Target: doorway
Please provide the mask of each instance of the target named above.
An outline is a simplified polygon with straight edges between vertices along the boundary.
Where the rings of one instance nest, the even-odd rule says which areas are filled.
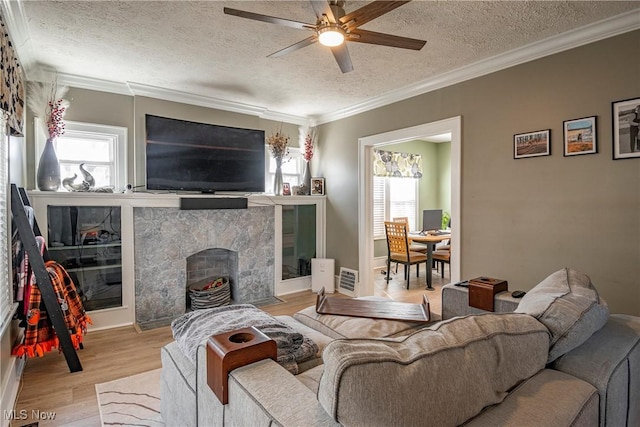
[[[460,280],[461,228],[460,214],[461,178],[461,115],[447,119],[365,137],[359,139],[358,165],[359,169],[359,182],[358,205],[360,222],[359,227],[359,270],[360,278],[356,296],[368,296],[374,294],[373,273],[374,246],[372,237],[373,221],[372,209],[373,193],[372,152],[374,147],[415,140],[424,139],[445,133],[451,133],[451,221],[455,226],[452,230],[451,279],[452,283]]]

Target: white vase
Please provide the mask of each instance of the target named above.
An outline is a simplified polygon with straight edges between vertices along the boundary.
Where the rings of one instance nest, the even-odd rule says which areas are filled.
[[[275,173],[274,182],[273,192],[274,194],[279,196],[283,195],[283,178],[281,166],[282,160],[277,158],[276,159],[276,169]]]

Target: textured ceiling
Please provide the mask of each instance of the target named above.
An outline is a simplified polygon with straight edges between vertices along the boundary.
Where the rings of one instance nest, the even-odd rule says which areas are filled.
[[[122,83],[136,83],[263,107],[272,111],[300,116],[315,116],[350,107],[371,98],[540,40],[637,8],[639,2],[527,1],[420,1],[416,0],[363,25],[362,29],[427,40],[426,46],[420,51],[415,51],[357,43],[348,44],[354,68],[353,72],[342,75],[329,49],[316,44],[278,58],[266,58],[267,55],[309,36],[310,32],[222,14],[224,6],[315,24],[315,15],[308,1],[26,1],[22,3],[27,24],[25,44],[17,49],[30,48],[32,63],[26,65],[27,72],[38,67],[51,67],[62,73]],[[346,1],[346,13],[364,6],[369,2]]]

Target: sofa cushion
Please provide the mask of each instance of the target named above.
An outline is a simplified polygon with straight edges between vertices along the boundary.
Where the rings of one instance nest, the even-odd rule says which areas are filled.
[[[550,275],[524,296],[515,311],[517,313],[525,313],[535,317],[546,326],[551,334],[551,341],[548,362],[552,361],[580,345],[605,324],[609,316],[609,311],[606,303],[599,295],[588,276],[570,268],[565,268]]]
[[[488,407],[481,414],[464,424],[465,427],[524,426],[598,426],[599,399],[597,391],[593,386],[586,382],[564,373],[549,369],[544,369],[521,384],[507,396],[502,403]]]
[[[323,354],[324,368],[318,391],[318,400],[330,416],[343,425],[368,425],[437,426],[458,425],[479,413],[485,406],[501,402],[514,386],[544,368],[548,355],[549,335],[547,329],[530,315],[509,314],[489,314],[455,318],[415,332],[403,339],[347,339],[337,340],[327,345]]]
[[[321,365],[319,365],[302,373],[297,375],[296,378],[315,394],[317,393],[319,386],[320,379],[322,375],[324,367]]]
[[[600,426],[640,426],[640,366],[640,317],[617,314],[612,314],[604,327],[597,331],[583,344],[555,360],[550,367],[586,381],[595,386],[600,394]]]
[[[334,339],[349,338],[371,338],[404,336],[409,334],[418,328],[424,327],[425,323],[420,323],[377,319],[323,314],[317,314],[315,304],[296,313],[292,316],[300,322]]]

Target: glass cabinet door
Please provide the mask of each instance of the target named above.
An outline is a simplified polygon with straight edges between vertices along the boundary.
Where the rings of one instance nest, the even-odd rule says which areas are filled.
[[[282,205],[282,280],[291,279],[311,275],[311,259],[316,257],[316,204],[309,205]]]
[[[122,279],[121,221],[121,208],[117,206],[55,206],[49,205],[47,209],[48,247],[50,258],[63,266],[74,281],[82,299],[85,310],[91,311],[123,306]]]

